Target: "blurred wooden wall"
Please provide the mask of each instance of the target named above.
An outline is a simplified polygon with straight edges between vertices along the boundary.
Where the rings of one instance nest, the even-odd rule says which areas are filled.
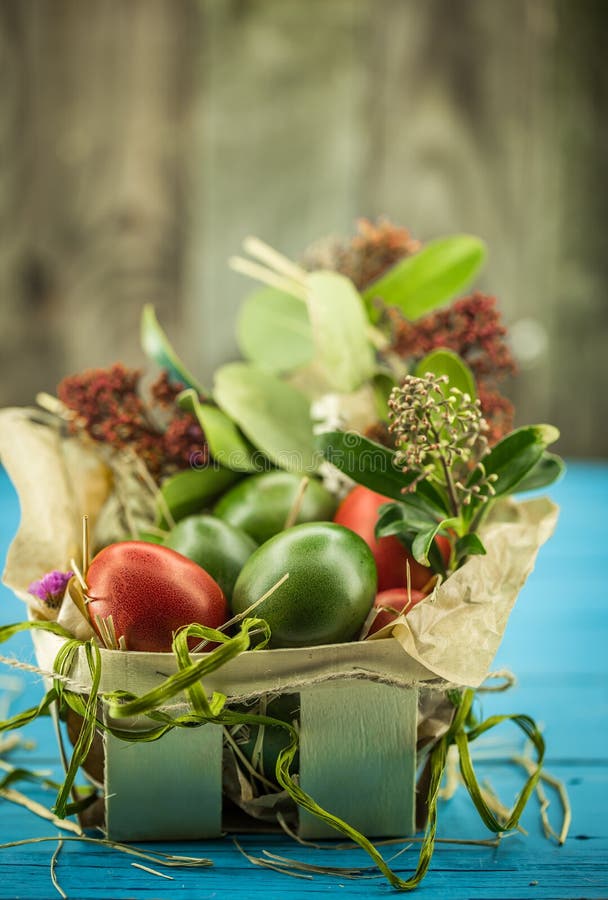
[[[68,372],[117,360],[139,365],[138,318],[142,302],[152,302],[181,352],[206,379],[217,364],[235,355],[233,317],[248,284],[227,269],[226,260],[252,232],[295,255],[314,239],[330,231],[348,233],[356,216],[386,214],[423,239],[461,230],[482,235],[491,247],[482,287],[498,295],[525,365],[512,390],[521,421],[553,421],[563,429],[563,453],[608,456],[608,380],[606,363],[608,262],[605,250],[608,83],[605,61],[608,5],[604,0],[139,0],[0,0],[0,404],[24,403]]]

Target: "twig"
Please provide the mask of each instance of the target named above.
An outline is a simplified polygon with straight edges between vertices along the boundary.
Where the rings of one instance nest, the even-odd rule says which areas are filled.
[[[147,467],[140,457],[135,453],[133,453],[133,459],[140,476],[142,480],[152,494],[159,509],[167,523],[170,529],[174,528],[176,523],[165,497],[151,475]],[[153,531],[157,531],[157,529],[147,529]]]
[[[63,840],[59,839],[55,850],[51,858],[50,865],[50,875],[53,885],[57,891],[64,900],[67,900],[68,895],[62,889],[58,882],[56,874],[56,865],[59,854],[63,846]]]
[[[88,586],[79,567],[77,565],[73,557],[70,561],[70,566],[80,585],[85,594],[88,592]]]
[[[68,820],[61,820],[43,805],[31,799],[19,791],[12,788],[0,788],[0,797],[16,804],[24,807],[36,815],[51,822],[60,829],[72,832],[80,836],[82,833],[80,826]]]
[[[482,685],[477,688],[477,693],[499,693],[509,690],[517,684],[516,676],[509,669],[501,669],[494,672],[490,672],[486,677]],[[496,679],[502,679],[504,680],[496,685],[487,685],[486,682]]]
[[[99,845],[147,860],[168,867],[208,867],[213,866],[212,859],[182,856],[150,850],[144,851],[138,848],[126,845],[106,839],[89,837],[81,834],[77,836],[63,836],[62,841],[77,841]],[[58,840],[56,835],[10,841],[0,844],[0,849],[9,849],[20,846]]]
[[[88,515],[83,515],[82,520],[82,561],[84,576],[86,577],[90,563],[90,546],[89,523]]]
[[[238,256],[234,256],[229,259],[229,265],[233,270],[250,277],[255,280],[276,288],[297,298],[306,301],[307,297],[307,292],[299,283],[276,273],[270,269],[264,266]]]
[[[241,621],[246,617],[277,590],[289,577],[289,573],[285,573],[271,588],[245,610],[232,618],[219,627],[217,630],[223,632],[233,625]],[[190,652],[195,653],[200,652],[201,649],[211,641],[204,639]]]
[[[244,850],[235,838],[233,838],[233,842],[238,850],[248,861],[257,866],[270,869],[274,871],[294,877],[308,880],[312,880],[314,876],[291,871],[287,868],[274,864],[269,860],[267,860],[250,855]]]
[[[251,256],[257,259],[278,274],[281,274],[292,280],[305,286],[305,284],[308,273],[299,266],[267,244],[254,236],[249,236],[244,240],[243,245],[244,250]]]
[[[304,476],[301,480],[298,487],[293,503],[285,521],[283,528],[286,530],[294,525],[298,518],[304,499],[306,491],[310,483],[310,479],[308,476]]]
[[[142,864],[135,862],[130,863],[132,866],[147,872],[156,876],[170,880],[174,880],[173,876],[171,876],[165,873],[162,873],[149,867]]]
[[[112,641],[109,633],[107,624],[105,619],[98,614],[94,614],[94,620],[104,645],[108,649],[112,649]]]
[[[299,844],[318,850],[324,850],[329,851],[358,849],[359,845],[352,842],[348,842],[337,844],[318,844],[303,838],[289,826],[282,813],[277,811],[277,821],[285,833]],[[434,843],[440,843],[458,845],[481,846],[492,848],[497,848],[503,839],[514,834],[516,832],[504,832],[491,839],[462,839],[436,838]],[[425,838],[421,837],[409,837],[407,838],[394,838],[376,841],[376,846],[386,846],[404,843],[405,840],[409,844],[424,842]]]
[[[277,786],[264,775],[257,771],[244,754],[233,737],[228,730],[229,729],[224,728],[224,736],[233,750],[250,774],[274,791],[276,791]]]

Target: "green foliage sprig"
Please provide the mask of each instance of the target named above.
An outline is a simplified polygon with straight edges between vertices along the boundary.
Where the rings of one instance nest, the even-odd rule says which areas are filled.
[[[377,327],[379,304],[395,306],[412,320],[446,303],[475,278],[486,256],[483,241],[468,235],[457,235],[434,241],[412,256],[397,263],[360,293],[349,278],[334,271],[307,271],[255,238],[248,238],[243,245],[248,258],[231,259],[232,267],[264,285],[245,298],[237,323],[237,341],[245,362],[221,367],[215,374],[213,390],[206,389],[179,358],[149,305],[144,308],[141,323],[141,341],[144,352],[186,389],[179,404],[195,414],[204,432],[212,457],[226,468],[239,472],[255,471],[261,456],[281,468],[294,468],[294,459],[299,460],[300,470],[314,471],[312,445],[313,425],[309,415],[310,402],[320,393],[352,394],[367,385],[376,390],[382,382],[382,404],[397,378],[381,355],[388,338]]]
[[[468,379],[458,370],[467,368],[460,360],[451,377],[444,373],[446,361],[436,352],[434,359],[440,374],[428,370],[424,376],[407,375],[401,387],[394,389],[389,400],[390,428],[395,437],[396,451],[351,433],[331,432],[318,436],[318,446],[326,459],[355,481],[396,501],[382,506],[376,528],[376,537],[395,536],[409,547],[417,561],[444,575],[456,568],[470,555],[486,553],[478,530],[495,501],[514,492],[540,488],[550,484],[562,474],[564,466],[560,458],[545,451],[560,435],[551,425],[535,425],[516,429],[490,449],[485,434],[486,426],[477,400],[452,382],[468,383]],[[444,534],[450,540],[451,554],[447,570],[435,543],[437,534]]]

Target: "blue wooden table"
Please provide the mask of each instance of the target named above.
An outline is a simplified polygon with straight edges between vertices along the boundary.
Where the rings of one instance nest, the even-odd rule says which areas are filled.
[[[509,835],[496,848],[473,844],[439,843],[427,878],[417,890],[421,898],[485,899],[608,898],[608,619],[605,540],[600,526],[608,508],[608,464],[576,463],[551,493],[563,509],[556,536],[541,551],[539,561],[515,608],[495,664],[516,671],[519,684],[508,693],[484,696],[483,713],[526,712],[542,724],[548,747],[546,769],[566,785],[572,808],[572,826],[564,847],[544,838],[536,798],[532,798],[522,823],[528,834]],[[238,896],[273,898],[323,896],[386,896],[394,891],[383,879],[352,880],[323,874],[301,879],[252,865],[228,837],[220,841],[148,846],[153,849],[213,859],[213,867],[197,869],[170,869],[99,846],[65,842],[55,864],[58,883],[69,898],[228,898]],[[59,896],[50,879],[50,860],[57,846],[57,828],[23,808],[0,798],[0,843],[45,836],[55,840],[0,849],[0,898],[48,898]],[[510,806],[522,782],[522,771],[508,759],[522,749],[518,735],[503,725],[477,751],[477,770]],[[370,862],[362,851],[314,849],[297,845],[287,838],[263,835],[238,838],[244,851],[261,859],[266,851],[321,866],[366,867]],[[443,839],[490,839],[463,788],[454,797],[441,805],[439,835]],[[28,728],[22,737],[35,739],[35,748],[15,750],[6,757],[12,764],[59,772],[58,756],[50,722],[46,719]],[[0,718],[9,699],[13,713],[33,704],[43,694],[40,680],[0,665]],[[0,471],[0,561],[3,557],[18,522],[18,503],[5,475]],[[0,587],[0,624],[23,619],[23,605]],[[3,646],[0,651],[34,663],[30,638],[24,635]],[[412,844],[391,864],[405,878],[415,867],[418,845]],[[39,802],[51,807],[54,794],[34,785],[17,785]],[[548,789],[552,802],[548,812],[556,828],[562,822],[558,798]],[[164,878],[131,865],[137,861],[172,878]],[[400,845],[383,848],[387,857],[401,849]]]

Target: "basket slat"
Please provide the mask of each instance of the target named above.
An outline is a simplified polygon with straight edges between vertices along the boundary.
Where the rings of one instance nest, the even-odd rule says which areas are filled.
[[[222,793],[222,727],[209,724],[199,728],[179,728],[166,733],[160,741],[128,743],[105,733],[106,830],[109,838],[117,841],[215,838],[221,835]]]
[[[301,691],[300,764],[301,787],[322,806],[370,837],[396,837],[414,833],[417,703],[417,688],[403,689],[375,683],[350,680],[317,686]],[[301,809],[299,832],[302,837],[312,839],[339,836],[334,829],[306,811]]]

